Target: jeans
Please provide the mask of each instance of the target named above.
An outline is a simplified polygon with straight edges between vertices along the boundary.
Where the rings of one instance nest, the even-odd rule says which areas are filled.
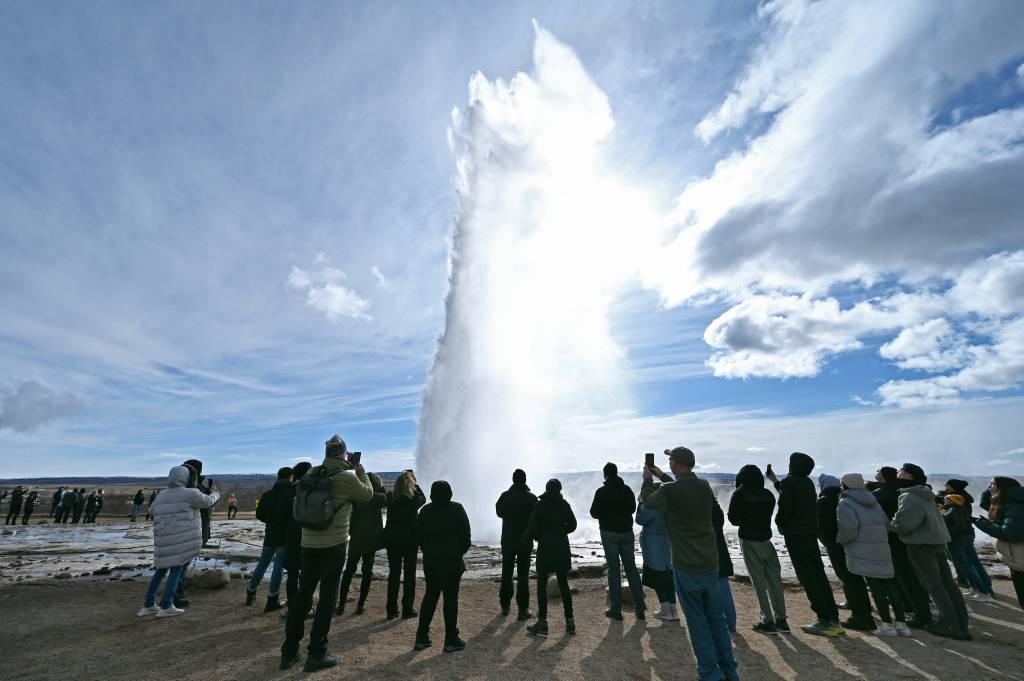
[[[402,583],[402,612],[409,612],[413,610],[415,595],[415,589],[416,567],[418,547],[414,544],[409,546],[387,546],[387,554],[389,570],[386,612],[390,615],[398,615],[398,595],[400,583]]]
[[[697,660],[697,671],[701,681],[720,681],[725,678],[739,679],[738,666],[732,650],[732,644],[723,610],[721,585],[717,571],[709,572],[692,572],[673,566],[676,589],[682,606],[694,654]]]
[[[573,605],[571,591],[568,582],[568,572],[564,570],[554,573],[556,578],[563,604],[563,611],[567,620],[573,619]],[[550,573],[546,572],[538,572],[537,577],[538,621],[547,620],[548,600],[547,587]]]
[[[159,608],[166,609],[170,607],[179,583],[184,575],[185,565],[168,568],[160,568],[156,569],[150,582],[145,597],[144,606],[148,608],[154,606],[157,591],[166,574],[167,578]]]
[[[907,545],[908,557],[925,589],[939,610],[943,624],[953,632],[966,634],[968,631],[968,615],[963,596],[955,582],[950,569],[945,545],[925,545]]]
[[[343,607],[346,602],[353,577],[361,561],[362,565],[361,575],[360,592],[358,603],[360,605],[364,604],[369,592],[373,576],[372,572],[376,553],[372,551],[354,556],[350,549],[341,583],[339,598],[339,607]]]
[[[459,631],[457,627],[459,594],[461,582],[461,571],[448,571],[436,572],[425,567],[425,574],[426,590],[420,608],[418,629],[416,638],[419,640],[429,638],[429,631],[438,601],[443,594],[443,612],[445,627],[445,642],[454,641],[458,636]]]
[[[302,565],[297,602],[289,605],[286,627],[286,637],[281,649],[282,655],[293,656],[298,654],[300,643],[304,635],[304,621],[312,603],[314,590],[320,585],[320,596],[314,617],[307,649],[310,657],[317,658],[323,657],[327,651],[327,638],[335,608],[341,574],[345,565],[347,544],[343,543],[332,547],[322,548],[302,548]]]
[[[865,623],[874,623],[871,612],[871,605],[866,583],[862,576],[851,573],[847,567],[845,550],[841,544],[834,544],[825,547],[833,569],[842,584],[843,591],[852,614],[852,618],[859,620]]]
[[[135,522],[139,513],[141,509],[141,504],[133,504],[131,509],[130,516],[130,522]]]
[[[255,595],[269,565],[273,561],[269,596],[273,598],[279,595],[282,577],[285,547],[281,546],[276,547],[264,545],[259,561],[252,575],[247,591]]]
[[[609,609],[615,612],[621,612],[622,602],[622,595],[620,561],[630,587],[634,602],[635,613],[645,613],[645,600],[641,578],[635,564],[634,539],[632,532],[619,533],[602,530],[601,537],[608,569],[609,599]]]
[[[531,561],[532,547],[528,545],[520,545],[512,547],[502,547],[502,565],[501,584],[499,592],[499,600],[502,606],[510,605],[514,594],[519,611],[526,611],[529,607],[529,574]],[[516,574],[515,589],[513,589],[513,570]]]
[[[955,564],[965,575],[971,587],[984,594],[993,594],[992,583],[990,577],[979,559],[972,538],[962,541],[952,542],[947,545],[950,556]]]
[[[730,632],[736,632],[737,614],[733,597],[731,591],[729,580],[727,577],[719,577],[719,585],[721,594],[722,608],[723,614],[725,618],[727,626]]]
[[[237,515],[238,509],[237,505],[232,505],[228,507],[228,519],[233,519]]]
[[[816,536],[810,535],[786,535],[784,539],[797,577],[806,594],[812,609],[821,621],[838,622],[838,609],[829,582],[825,573]]]

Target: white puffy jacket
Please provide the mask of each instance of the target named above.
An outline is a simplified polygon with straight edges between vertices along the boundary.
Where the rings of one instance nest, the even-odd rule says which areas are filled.
[[[186,466],[178,466],[171,469],[168,478],[168,488],[160,493],[152,503],[151,512],[154,518],[154,566],[159,569],[184,565],[200,554],[202,546],[202,530],[199,509],[212,507],[219,498],[219,493],[203,494],[199,489],[187,487],[190,472]]]

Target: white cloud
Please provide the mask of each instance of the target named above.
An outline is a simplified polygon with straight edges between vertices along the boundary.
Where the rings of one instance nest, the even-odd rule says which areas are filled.
[[[936,373],[963,366],[970,356],[966,340],[956,332],[945,318],[938,318],[904,329],[891,341],[881,346],[879,354],[884,358],[896,361],[897,366],[903,369],[913,369]]]
[[[307,296],[306,304],[311,307],[325,314],[328,320],[336,322],[346,317],[358,320],[368,321],[373,319],[367,312],[371,304],[355,291],[342,285],[346,277],[345,273],[328,266],[316,272],[310,272],[293,265],[287,281],[291,289],[306,290]]]
[[[70,392],[59,393],[35,380],[21,382],[16,388],[0,391],[4,395],[0,403],[0,429],[9,429],[19,432],[29,432],[53,421],[76,414],[84,407],[82,400]]]
[[[755,446],[752,446],[745,448],[745,451],[755,453],[766,451],[767,450],[763,447]]]
[[[394,286],[391,282],[380,270],[375,264],[371,269],[373,275],[382,289],[390,291],[394,290]]]

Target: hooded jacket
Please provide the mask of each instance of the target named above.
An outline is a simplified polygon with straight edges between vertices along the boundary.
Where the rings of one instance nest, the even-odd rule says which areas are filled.
[[[452,489],[447,481],[439,480],[432,484],[430,497],[431,501],[420,510],[417,528],[417,543],[422,550],[424,572],[427,579],[459,576],[466,570],[463,557],[471,545],[471,532],[468,517],[462,505],[452,501]]]
[[[302,527],[302,548],[330,548],[347,542],[353,503],[366,502],[373,496],[373,489],[365,472],[357,473],[352,465],[339,456],[326,456],[320,467],[328,474],[335,473],[333,477],[332,499],[337,510],[329,526],[323,530],[316,530]],[[314,467],[306,475],[317,475],[317,467]]]
[[[805,454],[797,452],[790,455],[789,466],[789,474],[774,486],[779,491],[778,508],[775,521],[780,532],[785,536],[817,536],[817,495],[814,484],[809,477],[815,466],[813,458]]]
[[[640,503],[636,512],[636,523],[642,527],[639,539],[644,566],[660,571],[670,570],[672,562],[671,547],[668,532],[663,513],[649,509],[646,504]]]
[[[383,525],[382,510],[386,504],[387,497],[380,477],[373,473],[367,473],[374,493],[368,501],[355,503],[352,510],[349,551],[351,556],[357,556],[375,552],[383,547]]]
[[[970,506],[965,503],[964,507],[957,506],[952,502],[946,500],[944,508],[940,511],[945,523],[951,538],[951,543],[961,545],[972,541],[973,533],[973,527],[969,513]]]
[[[729,577],[734,575],[734,568],[728,546],[724,536],[725,513],[715,499],[712,511],[712,520],[716,536],[716,543],[718,555],[719,571],[719,577]]]
[[[155,549],[154,554],[154,567],[158,569],[184,565],[200,554],[202,543],[202,529],[199,509],[211,507],[220,496],[216,491],[206,495],[195,488],[187,488],[190,473],[185,466],[176,466],[170,470],[167,489],[154,500],[151,510],[154,518],[153,527]]]
[[[914,485],[904,490],[900,495],[898,509],[890,524],[892,531],[896,532],[904,543],[910,545],[947,545],[950,541],[950,536],[943,518],[935,501],[935,496],[932,490],[924,485]]]
[[[775,495],[765,488],[764,476],[756,465],[747,465],[742,467],[736,476],[736,489],[731,498],[728,510],[728,518],[730,523],[738,528],[738,535],[740,539],[751,541],[769,541],[772,536],[771,522],[776,503]]]
[[[295,489],[290,481],[286,479],[278,479],[272,487],[261,495],[256,510],[256,518],[265,524],[265,529],[263,545],[271,547],[281,547],[286,546],[289,527],[292,521],[292,509]]]
[[[840,544],[837,540],[838,527],[837,520],[837,511],[840,500],[841,487],[833,486],[821,490],[818,495],[817,502],[817,516],[818,538],[826,548],[834,547]]]
[[[1019,543],[1024,542],[1024,487],[1016,487],[1005,492],[1005,501],[1002,520],[998,523],[985,518],[977,518],[974,522],[981,531],[997,539],[1013,543]]]
[[[426,498],[418,484],[411,498],[391,491],[387,495],[387,514],[386,525],[384,529],[384,540],[388,550],[405,550],[417,546],[417,534],[418,512],[426,502]]]
[[[513,483],[509,489],[502,493],[496,503],[496,514],[502,521],[501,545],[502,549],[517,549],[522,547],[525,534],[530,523],[532,514],[538,500],[525,483]]]
[[[601,488],[596,491],[590,511],[591,516],[599,522],[599,526],[602,531],[621,533],[632,533],[633,515],[636,509],[636,500],[632,491],[619,476],[615,475],[605,480]]]
[[[571,566],[571,554],[568,536],[577,529],[577,520],[570,506],[560,493],[547,491],[541,494],[530,516],[523,542],[537,541],[536,569],[538,573],[555,573],[569,570]]]
[[[872,492],[890,521],[894,517],[898,509],[899,501],[899,497],[903,490],[913,485],[912,481],[900,479],[891,481],[887,481],[880,483],[878,488]]]
[[[655,490],[652,480],[644,482],[645,504],[649,509],[663,512],[669,533],[673,566],[692,572],[718,572],[719,567],[717,542],[712,517],[715,499],[709,483],[691,472],[678,475],[674,483],[667,474],[662,478],[665,483]]]
[[[874,495],[865,489],[850,489],[842,492],[838,500],[836,541],[844,547],[847,568],[852,574],[876,578],[894,578],[894,571],[888,537],[888,519]]]

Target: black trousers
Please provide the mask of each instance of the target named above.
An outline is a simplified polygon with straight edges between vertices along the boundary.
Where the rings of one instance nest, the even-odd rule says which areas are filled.
[[[905,612],[900,590],[895,580],[891,578],[884,579],[880,578],[867,577],[866,580],[874,600],[880,619],[886,623],[891,623],[889,606],[891,605],[893,614],[897,622],[905,622]]]
[[[429,638],[429,632],[439,598],[444,596],[443,613],[445,625],[445,642],[451,641],[458,637],[458,603],[462,571],[446,572],[437,572],[426,570],[425,575],[426,588],[420,609],[417,639]]]
[[[889,533],[890,549],[894,567],[895,579],[901,595],[906,612],[913,612],[914,620],[922,624],[930,623],[932,619],[929,604],[929,596],[922,586],[908,557],[906,545],[894,534]]]
[[[504,606],[510,604],[514,594],[519,610],[524,611],[529,608],[529,573],[531,561],[532,547],[523,545],[514,547],[502,547],[502,573],[499,594],[500,603]],[[513,570],[516,574],[515,588],[513,591]]]
[[[845,596],[853,617],[862,620],[872,620],[871,604],[866,583],[862,576],[851,573],[847,567],[845,557],[845,550],[841,544],[827,545],[826,550],[834,571],[841,582]]]
[[[21,511],[21,506],[11,506],[5,520],[5,525],[16,524]]]
[[[70,507],[63,507],[63,509],[59,514],[59,518],[57,522],[64,524],[66,524],[71,516],[72,510]]]
[[[838,621],[838,609],[828,580],[824,568],[819,549],[817,538],[811,535],[786,535],[785,544],[798,579],[808,598],[812,609],[821,620]]]
[[[339,600],[339,606],[343,606],[347,599],[352,580],[360,562],[362,563],[360,590],[358,603],[363,605],[368,595],[373,577],[372,573],[376,552],[368,552],[354,556],[349,550],[346,566],[341,581]]]
[[[565,569],[554,573],[556,578],[563,604],[564,615],[567,620],[573,619],[573,607],[571,591],[568,582],[568,573]],[[548,603],[547,583],[551,572],[537,572],[538,621],[547,619]]]
[[[398,614],[398,595],[400,582],[402,586],[402,612],[408,612],[414,610],[416,567],[418,548],[415,544],[410,546],[387,546],[387,553],[389,573],[386,610],[389,615]]]
[[[346,559],[346,542],[329,548],[302,548],[302,563],[297,600],[289,605],[285,640],[281,648],[282,655],[297,655],[303,637],[305,617],[311,606],[314,592],[319,584],[320,596],[314,617],[307,648],[309,655],[315,658],[321,657],[327,652],[327,638],[335,608],[340,579]]]
[[[35,509],[26,509],[22,518],[22,524],[27,525],[29,520],[33,513]]]
[[[1020,607],[1024,610],[1024,571],[1011,570],[1011,577]]]
[[[54,515],[57,511],[59,507],[59,501],[55,502],[53,502],[51,509],[49,513],[48,517],[53,517]]]

